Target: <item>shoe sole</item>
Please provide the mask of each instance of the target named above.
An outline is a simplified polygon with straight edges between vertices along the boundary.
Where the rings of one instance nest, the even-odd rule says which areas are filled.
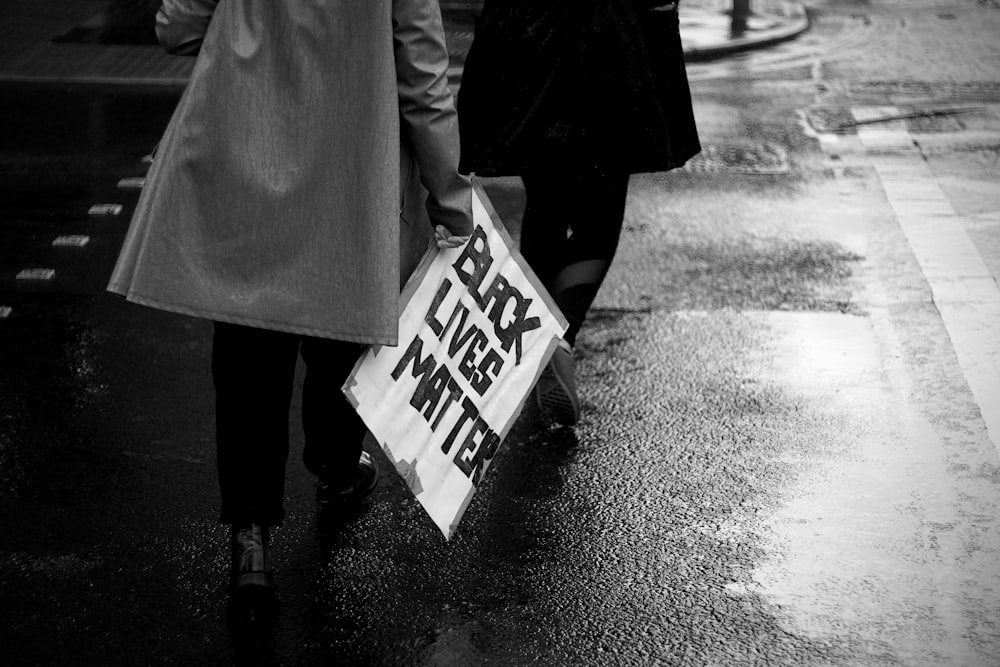
[[[537,403],[542,410],[550,414],[557,423],[567,426],[575,425],[579,418],[579,410],[570,397],[568,388],[558,375],[546,368],[547,378],[555,381],[545,392],[536,389]]]

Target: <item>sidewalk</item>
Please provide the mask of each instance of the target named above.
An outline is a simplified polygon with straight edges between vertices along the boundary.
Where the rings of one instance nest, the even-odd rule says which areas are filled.
[[[0,82],[184,85],[193,65],[192,59],[169,56],[148,40],[148,33],[130,38],[117,33],[112,43],[103,43],[110,31],[103,14],[108,0],[46,0],[42,2],[0,2]],[[680,15],[682,38],[687,58],[693,61],[719,57],[738,51],[764,47],[796,36],[808,28],[808,20],[801,0],[751,0],[753,14],[749,19],[746,31],[738,35],[731,35],[730,0],[681,0]],[[452,64],[449,73],[454,83],[460,80],[463,62],[473,37],[474,16],[480,12],[483,0],[441,0]]]

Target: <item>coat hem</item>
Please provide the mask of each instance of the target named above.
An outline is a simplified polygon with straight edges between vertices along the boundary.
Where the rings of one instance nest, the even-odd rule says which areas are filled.
[[[460,173],[490,178],[520,176],[528,169],[536,170],[595,169],[633,174],[663,173],[683,168],[690,160],[701,152],[701,146],[698,145],[687,150],[683,153],[686,157],[675,157],[671,160],[649,161],[617,162],[613,160],[598,161],[578,160],[484,160],[477,163],[478,168],[469,163],[460,165]]]
[[[123,291],[112,285],[107,288],[109,292],[123,297],[129,302],[148,307],[202,319],[285,332],[299,335],[337,340],[370,345],[379,345],[394,347],[398,345],[398,336],[373,336],[335,332],[256,318],[241,317],[223,313],[216,313],[180,305],[166,303],[141,296],[129,291]]]

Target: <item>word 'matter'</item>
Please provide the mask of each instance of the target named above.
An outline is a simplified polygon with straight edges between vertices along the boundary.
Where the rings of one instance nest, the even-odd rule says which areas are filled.
[[[481,415],[481,400],[509,363],[520,364],[524,334],[541,327],[540,317],[530,315],[533,299],[526,297],[498,269],[487,283],[494,261],[486,233],[478,226],[452,267],[469,298],[463,300],[463,290],[447,277],[442,281],[424,318],[430,330],[442,345],[437,348],[443,359],[424,351],[426,342],[419,333],[413,337],[390,375],[397,382],[408,368],[418,382],[409,404],[420,413],[436,433],[446,419],[450,429],[441,444],[441,451],[447,455],[458,441],[453,462],[474,484],[478,483],[485,465],[495,454],[501,439]]]

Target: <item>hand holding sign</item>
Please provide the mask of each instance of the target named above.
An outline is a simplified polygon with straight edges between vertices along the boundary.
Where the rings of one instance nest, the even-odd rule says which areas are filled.
[[[446,231],[435,236],[440,249],[427,254],[403,291],[398,347],[373,347],[359,361],[344,390],[394,466],[444,535],[449,539],[489,465],[566,328],[566,321],[516,250],[481,189],[477,185],[473,205],[476,226],[470,240],[458,247]]]
[[[434,241],[438,248],[442,249],[451,248],[457,248],[462,246],[469,240],[470,236],[453,236],[446,227],[442,225],[438,225],[435,229]]]

